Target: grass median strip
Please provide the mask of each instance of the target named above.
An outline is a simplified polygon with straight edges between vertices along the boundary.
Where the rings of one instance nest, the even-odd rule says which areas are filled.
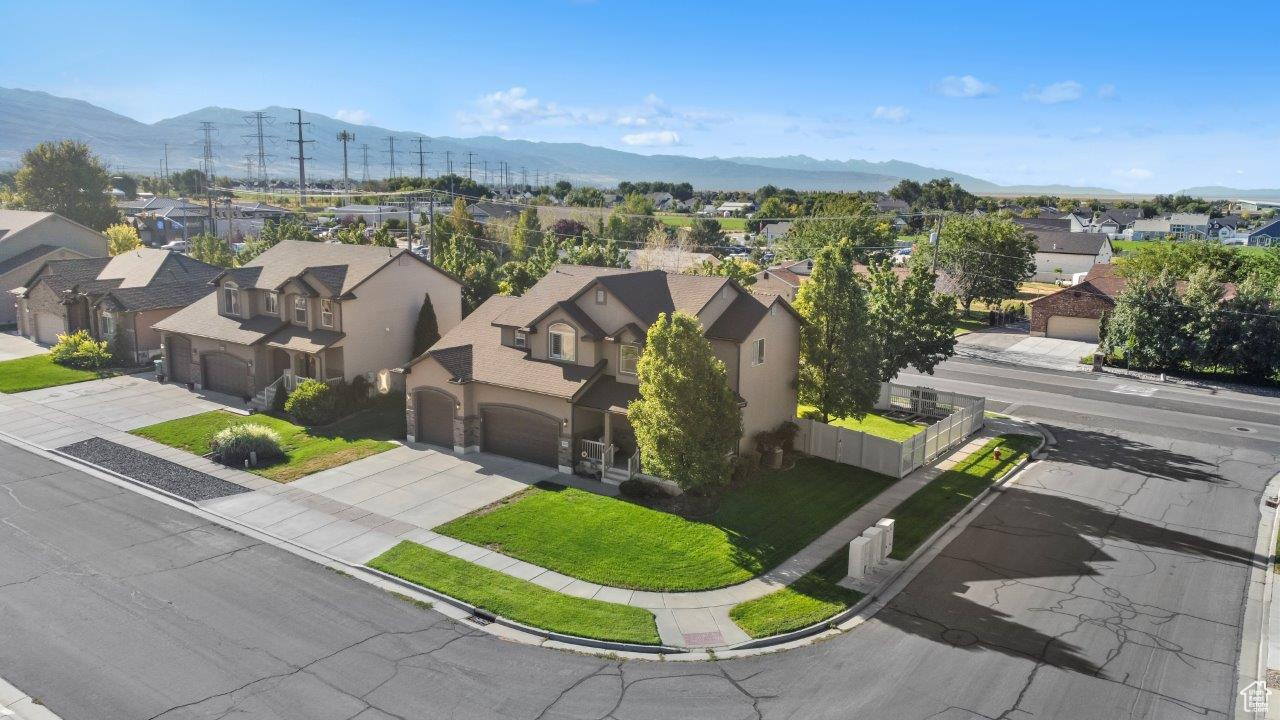
[[[971,502],[982,491],[1001,477],[1024,458],[1038,443],[1038,439],[1030,436],[1013,434],[998,436],[923,487],[896,507],[888,516],[895,519],[894,546],[891,557],[898,560],[906,559],[928,538]],[[995,451],[999,447],[1002,451],[1000,459],[996,460]]]
[[[730,618],[752,638],[768,637],[808,627],[831,617],[852,606],[863,597],[862,593],[841,587],[837,583],[846,576],[848,560],[847,546],[834,554],[814,570],[801,577],[790,585],[767,595],[735,606],[730,612]]]
[[[691,519],[624,500],[550,484],[535,487],[495,506],[442,525],[435,531],[479,545],[488,546],[514,557],[575,577],[610,586],[653,591],[686,591],[710,589],[739,583],[774,567],[896,481],[891,477],[815,458],[802,458],[789,470],[761,470],[757,477],[727,490],[718,508],[705,519]]]
[[[212,411],[136,429],[133,434],[200,455],[210,453],[210,441],[220,430],[234,425],[251,424],[264,425],[279,433],[286,456],[282,462],[249,470],[278,482],[285,482],[391,449],[395,445],[389,441],[403,428],[403,413],[381,408],[375,408],[357,413],[324,428],[306,428],[284,419],[264,414],[246,416],[221,410]]]
[[[586,638],[650,645],[661,644],[653,614],[641,608],[576,597],[555,592],[531,582],[515,578],[408,541],[404,541],[367,563],[371,567],[445,594],[512,620],[538,628]]]
[[[78,369],[54,363],[49,353],[4,361],[0,361],[0,393],[16,393],[94,380],[118,375],[121,371],[112,369],[94,370]]]

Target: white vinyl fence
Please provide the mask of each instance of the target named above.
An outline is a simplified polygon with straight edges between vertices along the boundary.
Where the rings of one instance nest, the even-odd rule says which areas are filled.
[[[906,441],[897,441],[863,432],[832,426],[816,420],[799,418],[795,421],[800,427],[795,446],[810,455],[900,478],[951,450],[984,426],[985,398],[935,390],[928,388],[884,383],[875,409],[885,412],[900,410],[937,420]]]

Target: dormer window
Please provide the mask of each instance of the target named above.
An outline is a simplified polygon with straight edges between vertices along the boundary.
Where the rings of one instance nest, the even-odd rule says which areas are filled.
[[[293,318],[296,323],[305,325],[307,322],[307,298],[304,296],[295,296],[294,301]]]
[[[325,327],[333,328],[333,301],[330,299],[321,299],[321,324]]]
[[[264,311],[269,314],[275,315],[279,315],[278,296],[275,292],[267,292],[264,296]]]
[[[223,286],[223,312],[228,315],[236,316],[240,316],[240,292],[237,286],[233,283],[228,283]]]
[[[550,327],[548,333],[548,355],[551,359],[567,361],[574,361],[576,357],[575,331],[568,324],[558,323]]]
[[[514,333],[514,347],[522,349],[527,348],[527,333],[522,330],[516,330]]]

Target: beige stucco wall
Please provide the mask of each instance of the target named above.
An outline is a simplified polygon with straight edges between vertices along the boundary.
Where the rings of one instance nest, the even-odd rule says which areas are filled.
[[[587,366],[591,366],[595,364],[598,358],[598,340],[584,340],[583,335],[583,328],[575,321],[571,319],[566,311],[557,308],[534,326],[535,332],[528,334],[528,340],[532,357],[541,360],[548,360],[549,342],[549,330],[551,326],[560,323],[566,324],[574,329],[575,343],[575,364]]]
[[[438,271],[409,256],[401,256],[354,289],[355,298],[342,301],[342,313],[346,337],[337,344],[344,349],[345,376],[349,380],[357,375],[402,366],[411,360],[414,330],[425,294],[430,293],[441,335],[461,321],[461,289],[456,283]],[[318,302],[311,317],[318,323]]]
[[[104,257],[108,254],[106,236],[57,215],[52,215],[47,218],[11,235],[6,235],[0,243],[0,261],[10,258],[41,244],[70,249],[85,257]]]
[[[798,371],[799,347],[799,321],[775,302],[770,314],[765,316],[740,347],[739,361],[740,371],[739,393],[747,403],[743,411],[743,441],[739,448],[743,450],[755,449],[751,438],[754,433],[774,429],[781,423],[794,418],[796,406],[795,382]],[[757,366],[751,366],[752,343],[762,336],[765,340],[765,362]]]
[[[136,329],[136,348],[139,352],[158,351],[162,343],[162,335],[151,326],[183,308],[169,308],[164,309],[151,310],[135,313],[131,321]],[[123,321],[122,315],[117,315],[117,324]]]
[[[591,287],[576,300],[576,304],[581,308],[607,333],[611,333],[628,323],[639,323],[638,318],[629,310],[611,293],[606,290],[604,304],[595,303],[595,287]]]
[[[73,259],[87,256],[76,250],[67,248],[59,248],[49,253],[19,266],[0,276],[0,326],[18,322],[19,302],[9,291],[22,287],[41,267],[45,263],[52,260]]]
[[[704,329],[711,327],[728,306],[737,298],[739,292],[726,282],[711,300],[706,303],[705,307],[701,309],[698,315]]]

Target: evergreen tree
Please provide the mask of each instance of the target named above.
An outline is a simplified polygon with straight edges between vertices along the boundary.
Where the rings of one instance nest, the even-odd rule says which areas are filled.
[[[741,410],[728,382],[725,366],[715,355],[696,317],[678,310],[669,316],[664,312],[648,330],[646,344],[638,363],[639,397],[628,407],[628,417],[635,433],[645,472],[669,479],[686,490],[719,485],[727,481],[731,467],[728,455],[743,432]]]
[[[800,401],[816,407],[825,422],[835,418],[861,415],[871,408],[878,396],[880,363],[867,307],[867,299],[862,283],[853,270],[854,250],[847,240],[823,248],[818,252],[809,281],[800,287],[795,306],[806,321],[801,330]]]
[[[440,335],[436,316],[429,293],[424,295],[424,300],[415,325],[413,352],[413,357],[417,357],[425,352],[440,339]]]

